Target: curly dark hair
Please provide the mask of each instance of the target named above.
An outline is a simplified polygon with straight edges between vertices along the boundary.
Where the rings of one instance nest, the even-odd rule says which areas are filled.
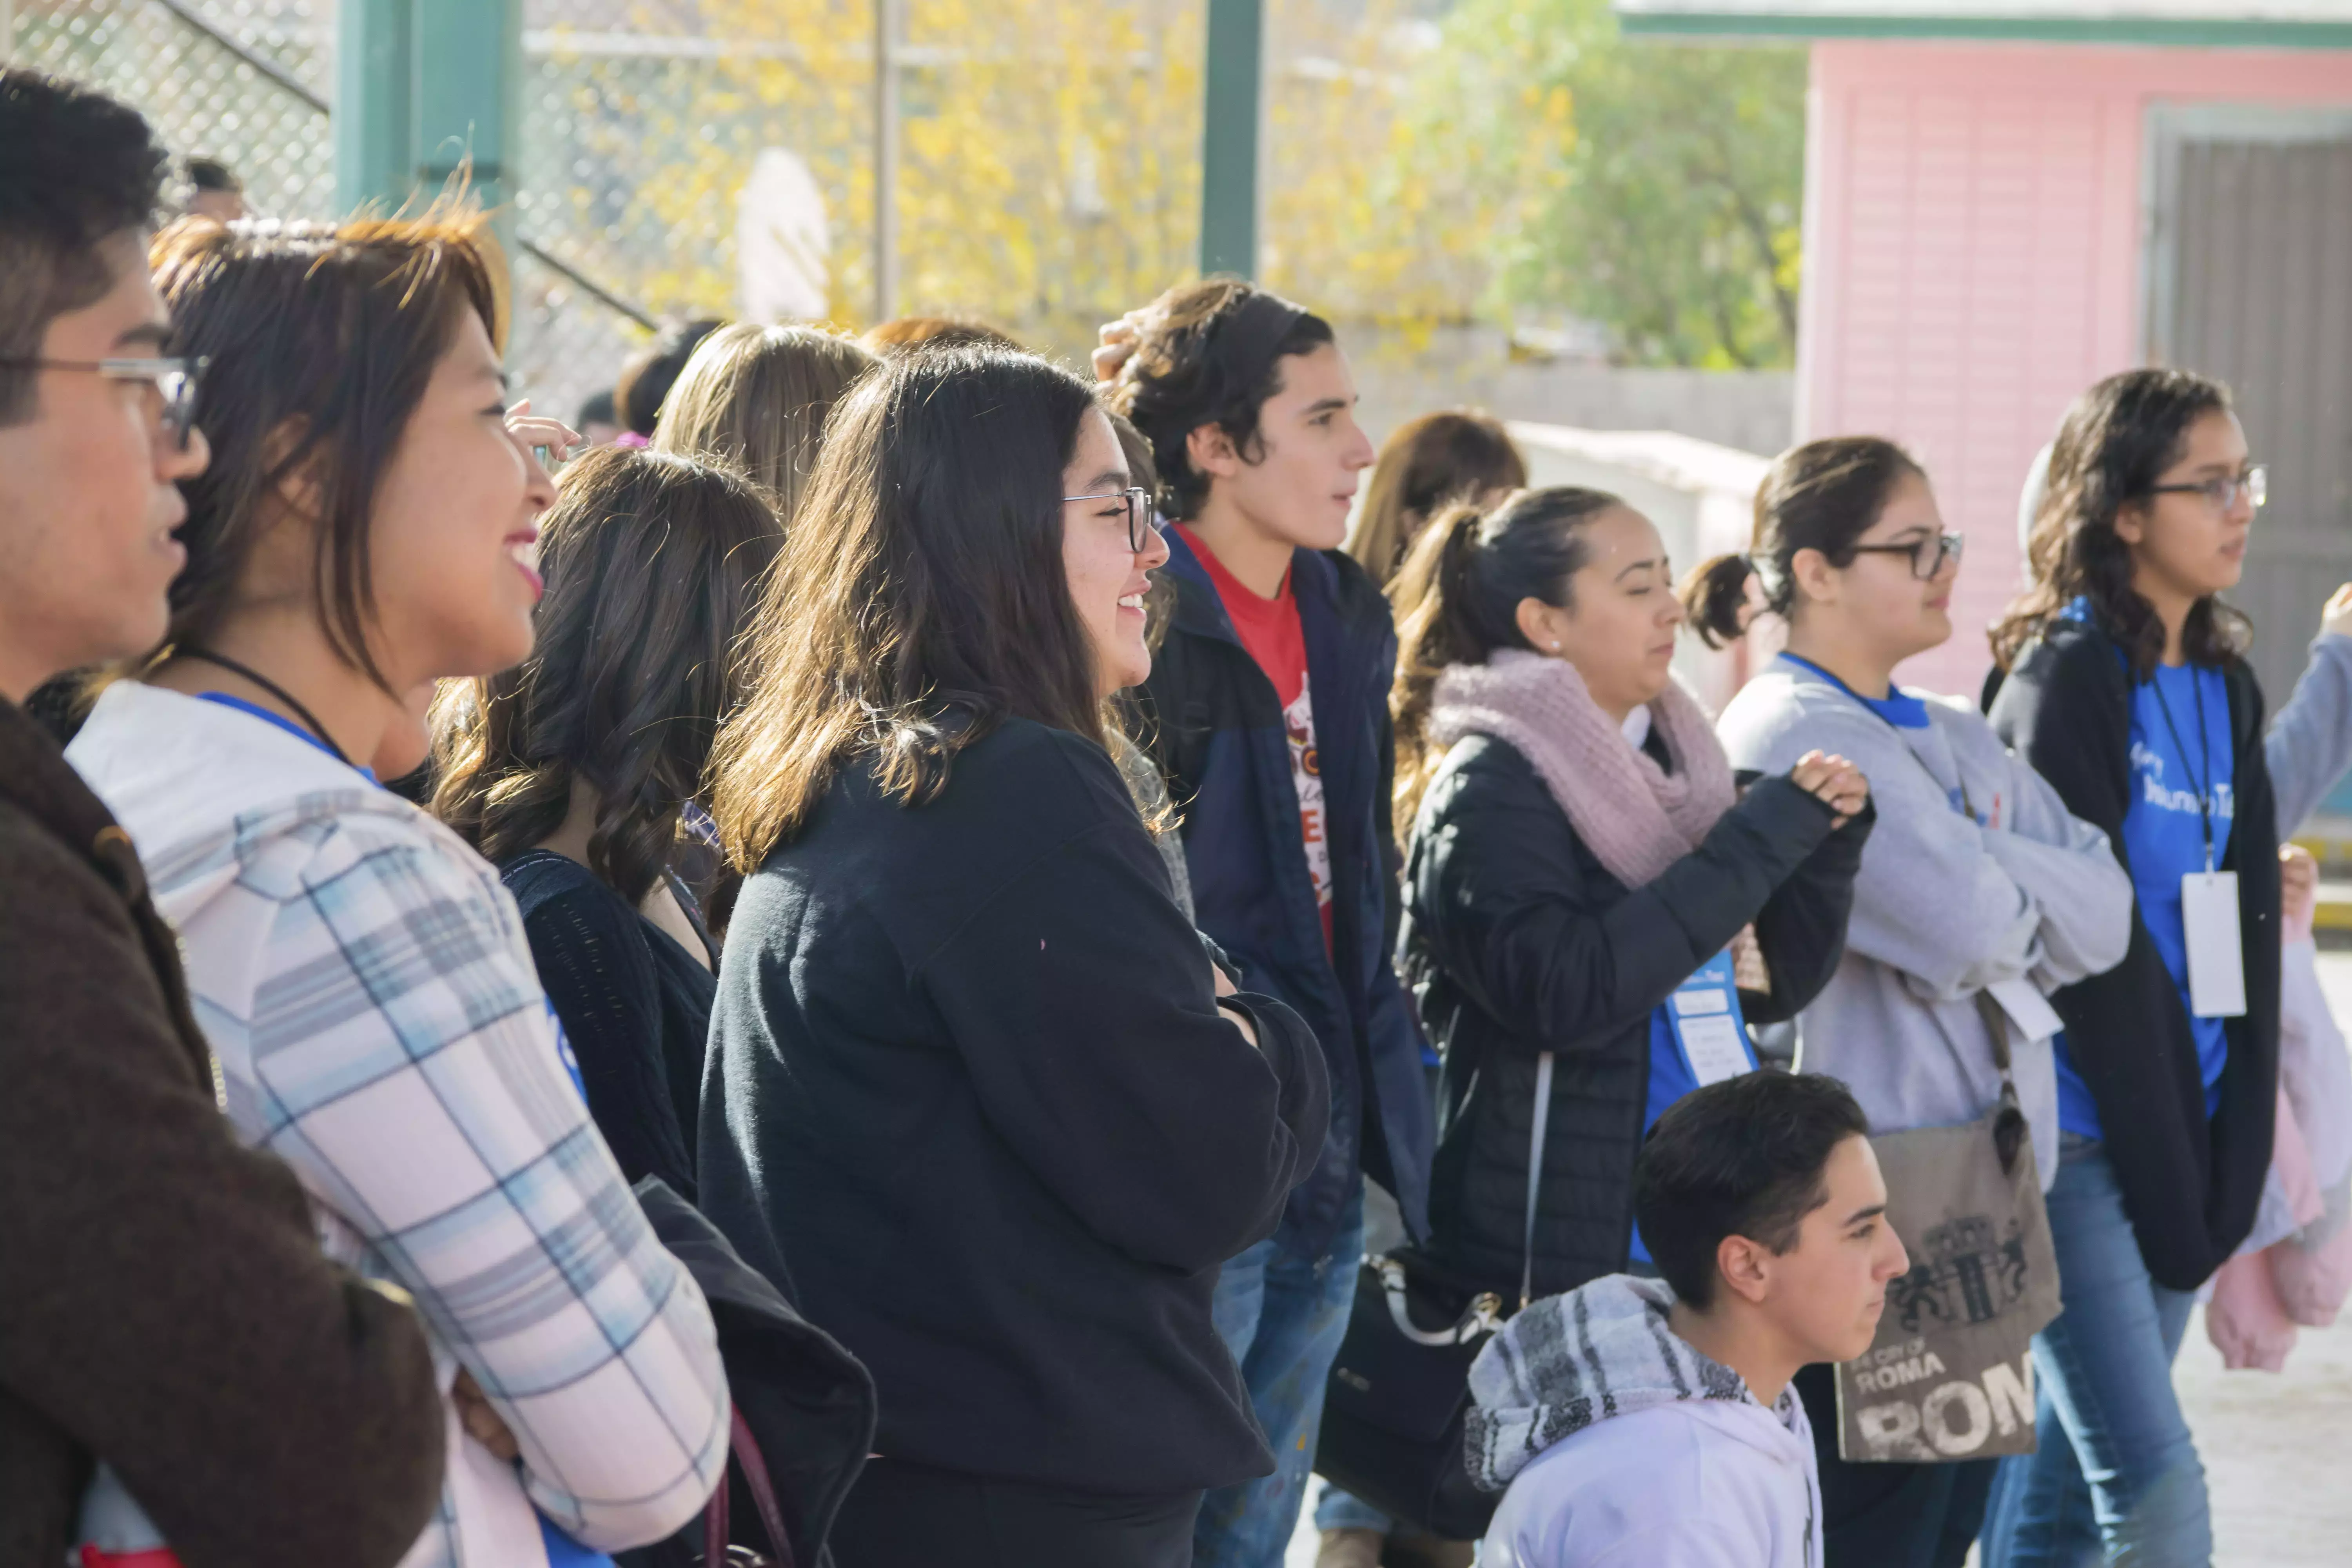
[[[37,357],[51,321],[98,302],[117,281],[99,246],[125,230],[142,230],[152,222],[169,163],[141,114],[110,98],[65,80],[22,69],[0,70],[0,361]],[[0,363],[0,425],[30,418],[36,372],[27,367]]]
[[[554,835],[570,810],[575,779],[595,791],[600,805],[589,844],[589,869],[635,905],[672,865],[683,805],[701,794],[715,734],[751,686],[744,631],[784,534],[766,496],[736,471],[664,452],[610,447],[591,452],[565,469],[558,502],[545,516],[540,562],[547,589],[535,614],[536,647],[521,666],[446,692],[435,728],[440,774],[433,811],[495,864]]]
[[[1134,351],[1109,393],[1112,406],[1131,420],[1150,444],[1159,475],[1158,501],[1162,515],[1181,521],[1196,516],[1209,491],[1209,479],[1192,467],[1188,444],[1191,432],[1205,424],[1220,426],[1245,463],[1263,458],[1260,410],[1283,386],[1281,361],[1337,341],[1328,321],[1235,278],[1213,278],[1171,289],[1150,307]]]
[[[2111,375],[2084,392],[2067,411],[2054,443],[2046,484],[2027,543],[2030,585],[1990,632],[1993,659],[2006,671],[2021,649],[2078,599],[2087,599],[2096,622],[2122,648],[2141,679],[2148,678],[2162,657],[2165,631],[2154,607],[2133,588],[2134,561],[2130,547],[2115,531],[2122,508],[2146,496],[2183,453],[2190,426],[2208,414],[2231,412],[2231,394],[2221,383],[2186,370],[2147,368]],[[2251,627],[2242,614],[2210,595],[2194,604],[2182,628],[2183,649],[2191,663],[2222,666],[2243,656]]]

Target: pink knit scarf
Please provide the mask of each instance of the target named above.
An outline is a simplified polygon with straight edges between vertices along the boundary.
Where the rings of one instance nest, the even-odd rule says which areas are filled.
[[[1444,748],[1471,733],[1486,734],[1514,746],[1534,766],[1580,838],[1608,871],[1628,889],[1643,887],[1695,849],[1737,797],[1730,765],[1701,705],[1677,680],[1649,705],[1675,767],[1671,774],[1628,739],[1594,701],[1578,670],[1567,661],[1517,649],[1498,649],[1485,665],[1450,665],[1436,680],[1428,731],[1432,743]]]

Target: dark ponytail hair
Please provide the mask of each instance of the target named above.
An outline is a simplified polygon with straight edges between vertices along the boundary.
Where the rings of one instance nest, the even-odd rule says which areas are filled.
[[[2189,427],[2207,414],[2231,412],[2230,392],[2219,382],[2182,370],[2140,369],[2108,377],[2084,392],[2067,411],[2052,451],[2047,479],[2028,541],[2030,586],[1990,633],[1994,660],[2006,671],[2021,650],[2078,598],[2089,600],[2096,623],[2115,639],[2143,679],[2150,675],[2162,655],[2165,630],[2154,609],[2133,587],[2135,563],[2130,547],[2114,530],[2122,507],[2144,497],[2183,453]],[[2247,624],[2240,613],[2210,595],[2194,604],[2183,627],[2184,651],[2195,664],[2223,665],[2239,657],[2246,644]]]
[[[1837,568],[1852,564],[1859,539],[1877,521],[1898,484],[1907,478],[1926,478],[1919,464],[1894,442],[1876,437],[1840,437],[1809,442],[1789,449],[1774,460],[1757,491],[1751,547],[1748,553],[1718,556],[1696,568],[1683,584],[1682,598],[1690,623],[1706,646],[1719,648],[1746,632],[1747,583],[1752,574],[1762,582],[1766,609],[1787,619],[1795,605],[1794,557],[1806,549],[1820,551]]]
[[[1570,606],[1570,579],[1589,559],[1583,526],[1602,512],[1626,504],[1614,495],[1573,486],[1517,490],[1487,510],[1462,504],[1439,514],[1416,538],[1389,591],[1396,613],[1400,641],[1398,668],[1391,700],[1396,742],[1395,822],[1400,837],[1409,834],[1424,789],[1441,757],[1431,753],[1427,728],[1436,679],[1450,665],[1484,663],[1496,648],[1530,648],[1516,620],[1518,605],[1528,596],[1562,608]]]

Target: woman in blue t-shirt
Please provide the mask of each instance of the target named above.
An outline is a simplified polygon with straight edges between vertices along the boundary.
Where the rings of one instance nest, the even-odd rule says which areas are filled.
[[[2065,1308],[2036,1341],[2042,1442],[2037,1455],[2005,1462],[1984,1539],[1989,1568],[2078,1562],[2095,1552],[2148,1564],[2205,1564],[2212,1546],[2202,1471],[2169,1373],[2197,1290],[2251,1226],[2270,1158],[2277,1071],[2278,805],[2263,742],[2264,700],[2243,654],[2245,621],[2215,596],[2236,584],[2265,481],[2222,386],[2184,371],[2142,370],[2110,377],[2078,398],[2061,428],[2030,546],[2032,587],[1993,633],[1996,657],[2008,671],[1990,714],[1998,733],[2057,789],[2071,812],[2108,834],[2135,884],[2135,925],[2125,962],[2051,998],[2066,1026],[2056,1050],[2062,1163],[2048,1201]]]

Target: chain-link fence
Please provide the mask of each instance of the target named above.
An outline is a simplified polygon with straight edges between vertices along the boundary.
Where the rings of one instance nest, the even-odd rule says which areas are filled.
[[[323,219],[336,216],[331,105],[334,76],[334,0],[16,0],[11,61],[87,81],[140,108],[174,154],[217,157],[242,181],[248,205],[260,216]],[[646,336],[650,314],[621,295],[566,270],[526,227],[523,250],[513,260],[514,313],[509,359],[519,390],[535,397],[543,410],[570,416],[586,392],[609,384],[616,366]]]
[[[893,310],[979,316],[1047,352],[1081,361],[1098,321],[1140,303],[1194,268],[1198,233],[1206,0],[526,0],[519,145],[508,149],[517,238],[509,371],[543,410],[567,416],[612,377],[657,319],[756,314],[865,325],[876,317],[877,184],[896,190]],[[1476,291],[1480,227],[1428,195],[1429,176],[1399,176],[1397,101],[1411,61],[1428,47],[1436,0],[1269,0],[1270,149],[1263,227],[1267,280],[1337,316],[1446,315]],[[333,217],[334,0],[14,0],[14,59],[92,82],[146,111],[175,153],[217,156],[239,174],[257,210],[284,217]],[[881,57],[898,88],[896,173],[877,182],[876,110]],[[888,50],[877,51],[877,16],[892,16]]]

